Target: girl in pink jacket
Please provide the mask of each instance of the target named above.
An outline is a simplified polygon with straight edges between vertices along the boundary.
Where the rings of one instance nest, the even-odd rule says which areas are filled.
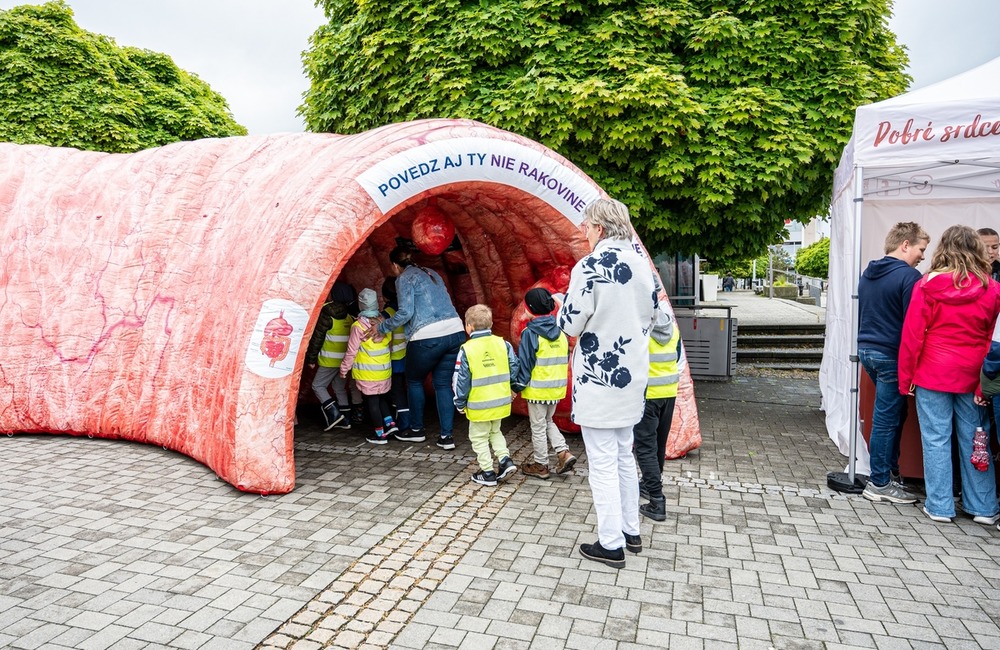
[[[984,471],[976,471],[970,461],[976,427],[988,427],[988,418],[979,389],[979,374],[1000,308],[1000,284],[990,279],[986,250],[975,230],[964,226],[952,226],[944,232],[931,260],[931,270],[915,284],[904,323],[899,353],[899,389],[902,394],[915,394],[922,443],[926,499],[923,510],[933,521],[950,522],[956,513],[952,493],[952,437],[953,427],[959,444],[963,509],[979,523],[993,526],[999,517],[993,463]]]

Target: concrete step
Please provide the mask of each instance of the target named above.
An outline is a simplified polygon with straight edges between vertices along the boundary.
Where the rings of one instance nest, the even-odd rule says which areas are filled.
[[[759,348],[745,349],[737,347],[737,362],[768,360],[784,361],[797,360],[814,360],[818,361],[822,359],[823,352],[822,348]]]
[[[738,365],[748,366],[761,369],[818,371],[821,363],[825,338],[825,324],[772,324],[770,325],[739,325],[737,333],[736,356]]]
[[[825,340],[825,336],[821,334],[793,334],[785,335],[763,334],[745,334],[738,332],[737,343],[737,349],[787,347],[823,347]]]
[[[763,369],[786,370],[818,371],[820,368],[820,363],[807,361],[787,362],[758,362],[750,363],[738,362],[737,366],[746,366]]]
[[[826,324],[795,324],[783,325],[745,324],[739,323],[737,332],[739,337],[746,335],[769,335],[773,336],[792,335],[825,335]]]

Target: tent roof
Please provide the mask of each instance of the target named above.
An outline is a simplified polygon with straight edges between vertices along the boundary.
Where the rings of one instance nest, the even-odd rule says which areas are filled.
[[[933,85],[880,102],[858,107],[853,135],[855,163],[861,166],[892,166],[927,163],[937,161],[1000,160],[1000,67],[1000,57],[978,67]]]
[[[940,103],[951,101],[970,102],[974,100],[983,100],[1000,97],[1000,89],[995,85],[1000,76],[1000,56],[981,65],[941,81],[862,108],[871,109],[884,106],[892,106],[896,107],[917,104]]]
[[[868,190],[881,192],[912,187],[947,186],[974,194],[982,192],[995,193],[1000,190],[992,180],[1000,164],[1000,56],[982,65],[935,84],[879,102],[857,108],[853,135],[845,150],[835,176],[835,195],[847,186],[856,167],[865,168],[865,177],[889,181],[876,183]]]

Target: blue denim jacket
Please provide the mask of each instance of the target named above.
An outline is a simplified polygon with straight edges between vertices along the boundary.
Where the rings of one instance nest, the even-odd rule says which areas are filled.
[[[430,324],[453,318],[458,318],[458,314],[453,304],[444,282],[440,275],[432,270],[412,265],[404,269],[396,281],[396,287],[398,302],[398,309],[394,315],[380,324],[377,330],[383,335],[403,324],[407,341],[411,338],[414,332]]]

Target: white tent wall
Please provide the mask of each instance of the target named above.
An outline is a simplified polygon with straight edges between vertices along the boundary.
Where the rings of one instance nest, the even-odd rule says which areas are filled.
[[[828,433],[843,455],[849,456],[852,416],[858,418],[857,384],[859,365],[852,358],[856,341],[857,279],[870,260],[882,257],[885,234],[898,221],[916,221],[932,236],[926,260],[918,269],[925,272],[940,234],[951,225],[961,224],[976,228],[989,227],[1000,231],[1000,57],[940,83],[881,102],[858,108],[853,133],[834,176],[834,192],[831,207],[831,244],[824,355],[819,376]],[[868,474],[868,453],[858,426],[855,448],[856,473]]]
[[[856,266],[854,216],[854,183],[848,180],[832,203],[830,255],[829,260],[825,343],[819,378],[822,396],[821,408],[825,411],[827,431],[843,455],[848,456],[850,447],[851,409],[855,407],[851,392],[854,382],[855,365],[851,362],[853,325],[852,318],[852,267]],[[868,450],[861,444],[856,455],[857,463],[856,471],[868,474]]]

